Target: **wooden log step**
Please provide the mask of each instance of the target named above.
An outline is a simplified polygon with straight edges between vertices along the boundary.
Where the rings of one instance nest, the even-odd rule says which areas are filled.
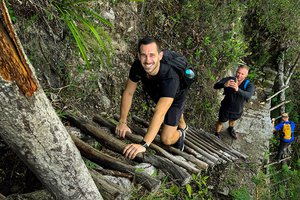
[[[200,172],[200,170],[192,166],[187,164],[187,163],[180,160],[175,157],[157,145],[153,143],[151,145],[150,143],[150,148],[154,149],[162,155],[169,159],[176,164],[184,168],[192,173],[194,173],[196,174]],[[106,127],[113,131],[115,130],[116,126],[115,124],[107,120],[100,116],[96,115],[97,116],[94,116],[93,120],[101,125]],[[126,134],[126,138],[130,139],[132,142],[139,143],[142,139],[144,137],[127,132]],[[154,163],[150,163],[153,164],[155,167]]]
[[[70,134],[71,137],[75,144],[79,150],[82,156],[106,168],[118,170],[124,172],[129,172],[133,174],[134,174],[136,182],[142,185],[148,190],[152,192],[153,192],[157,191],[160,186],[161,182],[161,181],[143,172],[140,172],[136,170],[133,166],[123,163],[115,158],[105,154],[87,144],[81,140],[73,134]]]
[[[187,134],[187,139],[190,142],[187,142],[187,146],[188,145],[193,149],[194,146],[197,146],[198,148],[203,150],[202,152],[197,152],[201,154],[200,155],[204,153],[203,151],[209,152],[207,153],[212,155],[210,156],[213,156],[219,159],[219,162],[226,163],[227,161],[231,161],[235,160],[235,157],[228,155],[229,154],[223,151],[217,150],[217,147],[212,146],[205,142],[196,143],[195,140],[189,140],[189,136],[190,131],[188,129]],[[143,125],[144,127],[148,127],[148,123],[146,121],[142,119],[137,116],[132,116],[133,120],[138,123]],[[207,163],[208,162],[210,162],[206,159],[203,160],[204,156],[205,157],[207,158],[208,157],[207,154],[204,154],[203,157],[199,158],[200,159]],[[188,153],[195,152],[189,148],[190,152]],[[115,116],[116,119],[120,118],[117,116]],[[209,164],[212,165],[212,163]]]
[[[202,161],[206,163],[211,167],[212,167],[216,164],[214,163],[210,160],[193,149],[188,146],[185,146],[185,150],[187,153],[192,155]]]
[[[187,133],[187,140],[193,141],[197,143],[199,144],[197,145],[202,145],[212,152],[218,155],[218,156],[226,161],[230,161],[231,162],[237,159],[237,157],[233,157],[228,154],[224,154],[226,153],[221,149],[215,146],[209,142],[190,131],[188,135]]]
[[[193,173],[197,173],[200,171],[196,170],[195,172],[195,169],[183,162],[177,159],[174,162],[174,156],[170,155],[163,150],[165,150],[174,154],[180,155],[181,156],[187,160],[193,163],[200,169],[206,169],[208,168],[208,164],[198,159],[194,156],[175,148],[172,146],[168,146],[161,144],[158,134],[157,136],[150,147],[154,147],[152,148],[157,151],[161,154],[168,158],[175,163],[184,168],[185,168]],[[137,143],[141,141],[146,132],[145,130],[136,126],[132,125],[129,124],[130,129],[134,132],[140,134],[138,135],[133,134],[131,133],[127,133],[126,135],[130,140],[135,142]],[[101,116],[95,116],[94,118],[96,122],[98,122],[104,126],[111,126],[111,130],[114,130],[116,125],[114,124],[106,124],[105,119],[100,119],[99,117]]]
[[[94,170],[103,175],[107,175],[117,177],[121,177],[126,178],[132,180],[133,180],[133,178],[132,174],[128,173],[121,172],[116,170],[105,169],[98,167],[96,168],[94,168]]]
[[[199,132],[203,134],[199,134],[199,135],[204,137],[205,135],[205,138],[210,139],[217,145],[221,148],[227,149],[226,150],[226,151],[231,153],[238,157],[243,159],[247,159],[248,157],[248,156],[234,149],[228,145],[222,142],[222,140],[221,140],[212,134],[210,134],[201,129],[197,130],[195,130],[192,126],[190,129],[195,132]]]
[[[74,124],[79,128],[85,133],[93,137],[102,144],[115,151],[121,154],[123,153],[123,150],[127,144],[108,133],[91,124],[94,123],[87,120],[80,119],[80,118],[68,115],[67,119]],[[191,178],[191,175],[185,171],[175,164],[168,160],[159,156],[153,155],[149,153],[145,153],[143,154],[138,154],[135,159],[135,161],[140,162],[147,162],[160,169],[167,174],[171,175],[172,178],[180,184],[184,185],[190,182]],[[105,126],[108,128],[110,127]]]
[[[206,161],[210,162],[211,161],[206,159],[205,158],[200,156],[200,159],[192,154],[191,155],[185,152],[179,150],[171,146],[167,146],[162,144],[160,141],[160,137],[161,136],[157,135],[154,140],[153,143],[174,154],[180,155],[181,156],[187,160],[193,163],[201,169],[207,169],[209,165]],[[145,130],[137,126],[130,124],[128,124],[129,128],[134,132],[142,136],[143,137],[145,136],[146,132]],[[148,123],[141,119],[135,116],[134,118],[141,123],[145,124],[143,125],[147,127],[148,127]],[[118,115],[114,115],[115,120],[119,119],[119,117]],[[210,166],[214,166],[212,165],[214,164],[210,163]]]

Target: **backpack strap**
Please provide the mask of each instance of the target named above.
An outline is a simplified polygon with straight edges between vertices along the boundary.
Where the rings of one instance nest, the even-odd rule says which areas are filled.
[[[248,79],[247,78],[244,84],[244,88],[243,86],[244,90],[246,90],[248,83],[249,85],[250,80]]]

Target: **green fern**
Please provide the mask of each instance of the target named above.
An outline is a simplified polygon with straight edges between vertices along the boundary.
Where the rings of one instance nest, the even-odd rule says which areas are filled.
[[[100,60],[103,65],[107,62],[106,64],[110,65],[111,53],[113,49],[110,37],[103,28],[103,26],[112,28],[112,24],[99,15],[93,10],[89,9],[87,5],[82,5],[94,1],[92,0],[69,0],[61,2],[53,1],[52,3],[60,14],[62,19],[67,25],[74,38],[82,57],[85,62],[88,69],[91,67],[89,62],[88,53],[92,48],[88,45],[88,40],[92,39],[89,37],[91,34],[96,41],[102,52],[101,53]],[[94,21],[95,19],[99,20],[102,27],[96,25]]]

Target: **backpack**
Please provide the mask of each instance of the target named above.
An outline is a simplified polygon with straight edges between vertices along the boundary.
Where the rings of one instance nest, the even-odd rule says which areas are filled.
[[[292,134],[291,125],[290,123],[284,123],[283,126],[282,130],[283,134],[283,139],[288,140],[290,140],[292,138]]]
[[[194,73],[188,66],[187,58],[185,56],[181,55],[178,53],[168,50],[164,50],[164,54],[162,59],[161,62],[166,64],[172,67],[176,72],[179,76],[180,80],[180,88],[183,90],[189,89],[192,84],[195,80],[195,75]]]
[[[249,85],[250,80],[248,79],[246,79],[244,86],[244,90],[246,90],[248,83]]]

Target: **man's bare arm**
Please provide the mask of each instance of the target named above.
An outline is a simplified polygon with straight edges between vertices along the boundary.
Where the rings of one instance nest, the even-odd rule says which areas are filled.
[[[135,91],[137,87],[137,83],[134,82],[129,79],[128,79],[126,87],[122,95],[120,113],[120,118],[118,126],[116,128],[116,134],[117,134],[124,139],[127,131],[131,132],[127,125],[127,119],[130,108],[131,108],[133,96]]]

